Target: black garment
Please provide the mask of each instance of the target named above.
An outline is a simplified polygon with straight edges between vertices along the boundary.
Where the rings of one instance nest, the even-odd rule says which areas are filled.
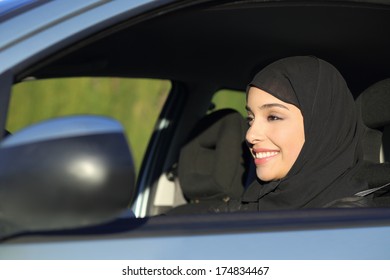
[[[367,183],[355,181],[354,177],[363,159],[361,141],[363,128],[354,104],[353,98],[341,74],[330,64],[320,59],[313,57],[293,57],[280,60],[271,64],[257,74],[249,85],[265,91],[283,101],[294,105],[300,109],[304,120],[305,143],[296,161],[285,178],[277,181],[265,182],[255,181],[244,193],[240,210],[263,210],[309,208],[323,207],[330,202],[346,197],[351,196],[367,187]]]

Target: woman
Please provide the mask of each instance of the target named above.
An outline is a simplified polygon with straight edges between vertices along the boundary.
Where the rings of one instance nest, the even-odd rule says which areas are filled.
[[[340,199],[352,196],[356,193],[367,188],[366,183],[356,181],[354,177],[363,159],[361,143],[362,126],[355,107],[353,98],[341,74],[329,63],[314,57],[290,57],[274,62],[258,73],[249,85],[247,92],[248,129],[246,138],[254,160],[258,180],[248,187],[242,198],[240,210],[266,210],[328,207]]]

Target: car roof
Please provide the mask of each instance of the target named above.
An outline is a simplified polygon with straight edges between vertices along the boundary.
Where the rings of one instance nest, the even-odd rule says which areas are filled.
[[[59,52],[52,57],[49,64],[38,65],[19,74],[19,79],[32,75],[41,78],[65,76],[106,75],[160,78],[192,82],[204,82],[213,83],[221,87],[243,90],[251,77],[255,72],[274,60],[284,57],[298,55],[313,55],[326,60],[335,65],[345,77],[352,91],[356,95],[373,83],[389,76],[390,42],[387,26],[390,26],[390,3],[382,1],[217,1],[191,1],[197,4],[187,5],[183,8],[167,10],[140,22],[126,21],[96,34],[88,39],[72,46],[72,51]]]

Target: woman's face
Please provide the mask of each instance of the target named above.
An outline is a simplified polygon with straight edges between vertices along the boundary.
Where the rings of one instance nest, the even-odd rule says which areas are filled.
[[[300,152],[305,141],[303,118],[300,110],[295,106],[280,100],[268,93],[255,87],[251,87],[248,93],[247,100],[247,107],[249,128],[246,135],[246,139],[254,159],[256,169],[257,177],[263,181],[268,181],[277,180],[285,177],[295,162]]]

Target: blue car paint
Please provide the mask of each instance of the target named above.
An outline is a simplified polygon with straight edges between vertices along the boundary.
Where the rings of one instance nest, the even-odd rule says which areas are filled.
[[[61,241],[61,242],[6,244],[0,245],[0,259],[74,259],[78,260],[87,259],[93,260],[102,259],[179,259],[183,260],[200,259],[244,259],[253,260],[257,259],[280,260],[339,260],[390,259],[390,227],[381,227],[355,228],[291,231],[248,233],[240,233],[182,236],[169,236],[153,238],[128,238],[97,240]]]
[[[34,3],[38,3],[38,1],[36,0],[1,0],[0,3],[0,19],[1,21],[1,17],[12,13],[30,4]]]
[[[76,0],[66,1],[61,1],[50,2],[26,13],[15,17],[5,22],[0,25],[0,74],[13,67],[21,63],[40,52],[61,42],[102,22],[107,21],[117,16],[133,10],[153,1],[149,0],[139,0],[129,1],[125,0],[107,1],[100,1],[92,0],[80,1]]]

